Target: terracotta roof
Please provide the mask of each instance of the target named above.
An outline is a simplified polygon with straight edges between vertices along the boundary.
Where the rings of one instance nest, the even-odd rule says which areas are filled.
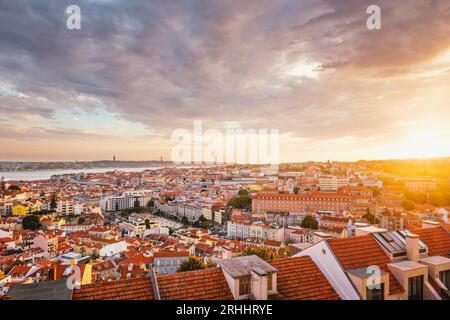
[[[162,300],[232,300],[233,297],[223,273],[220,268],[212,268],[214,269],[209,269],[176,273],[172,275],[159,276],[157,279],[160,296]]]
[[[440,227],[417,229],[413,230],[412,232],[418,235],[420,239],[427,245],[430,255],[437,255],[445,257],[449,257],[450,251],[450,233],[442,226],[438,226]]]
[[[184,257],[188,257],[190,253],[186,252],[182,252],[168,251],[160,251],[154,253],[154,258],[169,258]]]
[[[154,300],[153,292],[150,277],[144,277],[146,278],[129,279],[100,283],[86,285],[82,285],[80,289],[74,289],[72,299],[75,300]]]
[[[372,235],[366,235],[368,236],[363,236],[334,239],[328,239],[327,242],[345,270],[360,268],[372,265],[378,265],[381,270],[389,273],[390,294],[396,294],[405,291],[387,267],[387,264],[391,262],[390,259]]]
[[[445,229],[450,233],[450,223],[442,222],[441,221],[441,226]]]
[[[339,296],[322,273],[317,266],[309,256],[304,256],[302,257],[290,258],[272,261],[271,264],[278,269],[277,278],[277,288],[278,294],[275,298],[279,299],[292,300],[340,300]]]

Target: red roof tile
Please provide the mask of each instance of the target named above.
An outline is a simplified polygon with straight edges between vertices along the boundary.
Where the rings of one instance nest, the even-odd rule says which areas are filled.
[[[421,241],[423,241],[428,248],[430,255],[437,255],[445,257],[449,257],[450,251],[450,234],[443,226],[439,226],[439,227],[418,229],[411,231],[418,235]]]
[[[121,280],[110,282],[99,283],[86,285],[82,285],[80,289],[74,289],[72,299],[75,300],[154,300],[153,292],[150,278],[148,277],[142,278]]]
[[[339,296],[322,273],[317,266],[309,256],[283,259],[270,262],[274,267],[278,269],[277,278],[277,290],[279,293],[276,297],[277,299],[294,300],[340,300]]]
[[[402,293],[404,290],[388,268],[387,264],[391,262],[388,256],[381,247],[372,235],[368,235],[366,236],[362,236],[327,240],[327,242],[345,270],[360,268],[372,265],[378,265],[381,270],[389,273],[390,294]]]
[[[182,272],[171,275],[158,276],[157,280],[160,296],[162,300],[232,300],[233,297],[222,271],[220,268],[212,268],[214,269],[209,269],[194,271]]]

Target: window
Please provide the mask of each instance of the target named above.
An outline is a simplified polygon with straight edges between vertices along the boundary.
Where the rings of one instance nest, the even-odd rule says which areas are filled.
[[[380,283],[380,284],[366,286],[366,299],[369,300],[384,300],[384,283]]]
[[[274,274],[270,273],[268,275],[268,289],[269,291],[272,290],[273,286],[273,275]]]
[[[450,290],[450,270],[445,270],[447,271],[440,272],[440,279],[442,283],[446,286],[446,288]]]
[[[250,294],[251,284],[251,277],[249,276],[247,277],[243,277],[239,279],[239,295],[241,295]]]
[[[419,276],[417,277],[413,277],[408,279],[408,300],[423,300],[423,276]]]

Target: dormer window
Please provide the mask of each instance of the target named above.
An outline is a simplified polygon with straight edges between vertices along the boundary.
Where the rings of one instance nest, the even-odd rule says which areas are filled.
[[[239,295],[243,295],[250,294],[251,290],[251,276],[247,276],[239,278]]]
[[[366,299],[369,300],[384,300],[384,283],[380,283],[380,284],[366,286]]]
[[[413,277],[408,279],[408,300],[423,300],[423,287],[424,277],[422,276],[416,276],[418,277]]]
[[[449,291],[450,289],[450,270],[448,270],[440,272],[439,277],[441,281],[446,287]]]

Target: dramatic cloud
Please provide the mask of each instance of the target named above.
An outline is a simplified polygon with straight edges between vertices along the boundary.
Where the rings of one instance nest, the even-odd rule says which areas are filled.
[[[449,102],[450,68],[450,3],[445,0],[376,0],[382,11],[382,30],[369,31],[366,26],[366,8],[375,1],[353,0],[284,0],[224,1],[194,0],[176,1],[52,0],[0,0],[0,159],[69,159],[62,149],[49,150],[49,138],[56,147],[69,140],[74,149],[69,154],[77,159],[106,158],[115,150],[121,150],[123,158],[156,159],[170,154],[170,134],[176,128],[192,128],[193,120],[203,120],[208,127],[223,128],[227,121],[236,121],[244,128],[278,128],[283,134],[282,161],[335,158],[344,159],[375,158],[403,155],[391,152],[397,144],[405,144],[412,129],[400,123],[429,124],[430,128],[439,128],[440,138],[450,140],[450,131],[444,124],[450,120]],[[82,14],[81,30],[67,30],[65,10],[71,4],[80,5]],[[33,152],[24,152],[17,148],[29,148],[33,140]],[[110,148],[98,147],[106,142],[113,144]]]

